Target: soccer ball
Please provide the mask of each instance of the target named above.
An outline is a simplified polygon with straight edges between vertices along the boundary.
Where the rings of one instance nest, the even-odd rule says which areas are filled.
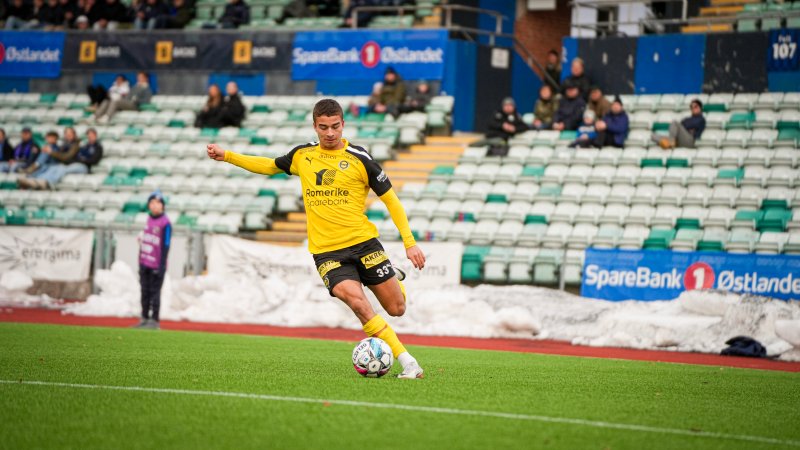
[[[370,337],[363,340],[357,344],[352,353],[352,359],[355,370],[364,377],[381,377],[390,371],[393,363],[393,357],[392,350],[386,342],[376,337]]]

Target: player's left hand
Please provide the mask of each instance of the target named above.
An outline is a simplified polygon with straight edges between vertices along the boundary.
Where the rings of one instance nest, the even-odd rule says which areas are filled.
[[[406,249],[408,259],[411,261],[415,268],[419,269],[423,269],[426,261],[425,256],[421,249],[416,245],[415,245]]]

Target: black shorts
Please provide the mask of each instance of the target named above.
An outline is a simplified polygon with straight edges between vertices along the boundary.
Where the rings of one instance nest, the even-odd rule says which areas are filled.
[[[379,284],[394,277],[395,271],[378,239],[373,238],[364,242],[339,250],[313,255],[317,269],[327,289],[331,292],[334,287],[343,280],[354,280],[368,286]]]

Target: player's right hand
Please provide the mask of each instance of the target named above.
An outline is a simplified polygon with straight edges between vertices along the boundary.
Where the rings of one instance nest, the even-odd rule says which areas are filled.
[[[207,151],[209,158],[218,161],[224,161],[225,150],[221,148],[218,144],[207,144]]]

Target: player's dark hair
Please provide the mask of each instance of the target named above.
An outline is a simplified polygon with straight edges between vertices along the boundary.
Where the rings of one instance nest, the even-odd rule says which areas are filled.
[[[340,116],[343,120],[343,112],[342,108],[338,102],[332,99],[324,99],[317,102],[314,107],[313,112],[313,119],[316,124],[316,118],[322,116]]]

